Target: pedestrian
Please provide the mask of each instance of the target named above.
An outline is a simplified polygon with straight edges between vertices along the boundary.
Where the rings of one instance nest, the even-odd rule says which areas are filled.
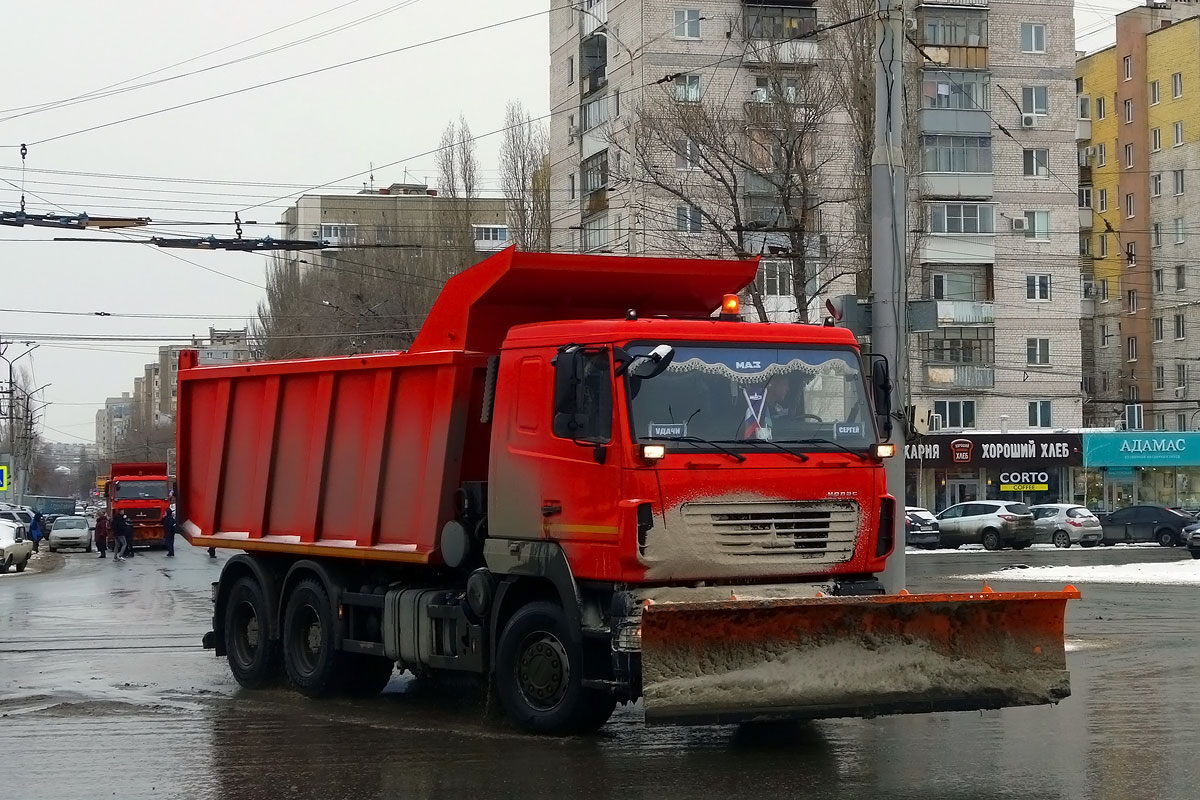
[[[208,554],[210,558],[215,559],[217,558],[216,551],[215,547],[208,547]]]
[[[30,533],[31,539],[33,543],[33,552],[39,552],[40,545],[40,541],[43,535],[43,517],[40,511],[35,511],[32,517]]]
[[[167,557],[174,557],[174,543],[176,531],[176,524],[173,511],[168,507],[162,519],[162,524],[164,532],[164,542],[167,552]]]
[[[116,543],[115,561],[120,562],[124,561],[132,550],[132,530],[124,511],[118,511],[113,521],[113,529],[116,539]]]
[[[101,512],[97,517],[94,532],[96,545],[99,552],[99,558],[106,558],[108,543],[109,526],[107,517],[105,513]]]

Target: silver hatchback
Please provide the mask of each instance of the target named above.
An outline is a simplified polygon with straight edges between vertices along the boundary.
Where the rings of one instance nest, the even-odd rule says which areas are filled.
[[[1099,544],[1103,538],[1103,527],[1098,517],[1086,507],[1074,504],[1044,504],[1031,507],[1036,529],[1035,542],[1051,543],[1060,548],[1068,548],[1075,543],[1088,548]]]

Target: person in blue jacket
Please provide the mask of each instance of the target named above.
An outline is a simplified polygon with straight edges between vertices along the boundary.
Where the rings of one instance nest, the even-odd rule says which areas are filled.
[[[33,552],[38,552],[40,540],[43,536],[44,524],[43,516],[40,511],[35,511],[32,518],[30,536],[33,543]]]

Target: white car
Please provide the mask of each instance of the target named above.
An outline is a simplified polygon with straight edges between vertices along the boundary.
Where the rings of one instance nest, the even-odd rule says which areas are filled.
[[[82,516],[62,516],[55,520],[48,537],[48,544],[51,553],[64,548],[82,548],[89,552],[93,550],[92,532],[86,518]]]
[[[32,552],[32,542],[25,534],[23,525],[5,520],[0,520],[0,574],[6,574],[11,566],[15,566],[18,572],[23,572],[30,559]]]

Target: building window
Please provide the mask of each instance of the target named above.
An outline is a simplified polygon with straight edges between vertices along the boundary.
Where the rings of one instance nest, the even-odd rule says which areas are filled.
[[[931,205],[931,232],[943,234],[964,234],[993,233],[993,205],[944,203]]]
[[[609,176],[608,152],[605,150],[583,161],[581,165],[582,182],[582,191],[585,196],[598,190],[606,188]]]
[[[1032,240],[1049,240],[1049,211],[1025,211],[1024,215],[1026,222],[1025,238]]]
[[[1098,120],[1102,120],[1106,118],[1105,107],[1105,101],[1103,97],[1097,97],[1095,101],[1096,117]]]
[[[1140,394],[1138,386],[1135,384],[1129,386],[1127,390],[1127,397],[1130,403],[1138,403]],[[1140,409],[1137,409],[1139,422],[1135,425],[1129,426],[1133,429],[1141,429],[1140,416]]]
[[[1137,349],[1137,340],[1134,336],[1127,339],[1127,360],[1131,362],[1137,361],[1138,356]]]
[[[924,135],[922,139],[922,172],[972,173],[992,173],[991,137],[939,135]]]
[[[1100,212],[1107,212],[1107,190],[1104,188],[1100,188],[1097,192],[1097,210]]]
[[[1158,127],[1151,129],[1150,143],[1152,152],[1157,152],[1161,150],[1161,132]]]
[[[489,226],[477,225],[472,227],[474,228],[474,241],[503,242],[508,241],[508,233],[507,226]]]
[[[696,234],[700,232],[701,218],[701,211],[698,207],[689,205],[682,205],[676,207],[676,228],[677,232],[688,234]]]
[[[575,80],[574,56],[568,56],[566,61],[567,77],[567,81],[568,85],[573,84]]]
[[[1135,215],[1135,211],[1134,194],[1128,192],[1125,196],[1125,213],[1127,218],[1133,218]]]
[[[1101,347],[1109,347],[1111,343],[1112,335],[1109,324],[1101,324],[1100,331]]]
[[[1173,146],[1176,147],[1182,146],[1184,142],[1183,127],[1183,121],[1176,121],[1173,125],[1174,141]]]
[[[1173,221],[1175,236],[1175,244],[1183,244],[1185,240],[1184,227],[1184,221],[1182,217],[1176,217]]]
[[[1155,414],[1155,430],[1166,431],[1166,415],[1162,413]]]
[[[1079,251],[1080,255],[1087,256],[1091,254],[1091,241],[1089,236],[1085,235],[1081,235],[1079,238]]]
[[[1174,73],[1172,76],[1172,95],[1174,99],[1180,99],[1183,95],[1183,90],[1182,73]]]
[[[584,104],[581,108],[581,127],[585,132],[606,123],[608,119],[609,97],[600,97]]]
[[[1163,340],[1164,336],[1164,325],[1162,317],[1155,317],[1152,321],[1152,342],[1159,342]]]
[[[1150,105],[1158,105],[1160,101],[1160,88],[1158,80],[1150,82]]]
[[[1174,314],[1174,331],[1176,340],[1184,340],[1186,331],[1185,326],[1185,319],[1183,314]]]
[[[700,79],[700,75],[679,75],[674,78],[675,100],[681,102],[699,102],[701,96]]]
[[[676,166],[676,170],[694,170],[699,169],[700,163],[699,149],[697,143],[690,139],[684,138],[677,141],[675,154]]]
[[[1027,365],[1042,366],[1049,365],[1050,361],[1049,350],[1050,338],[1027,338]]]
[[[586,221],[582,225],[582,239],[581,244],[583,252],[589,252],[608,248],[609,242],[609,230],[607,217],[603,215]]]
[[[990,73],[985,72],[965,71],[925,70],[923,74],[923,107],[962,110],[986,110],[990,108],[989,92],[990,82]]]
[[[745,29],[747,38],[780,41],[802,38],[812,35],[816,29],[816,8],[781,7],[782,3],[775,3],[774,7],[754,8],[748,4],[745,13]]]
[[[786,297],[792,297],[791,276],[791,264],[787,261],[771,261],[765,260],[760,262],[760,271],[762,291],[765,296]]]
[[[1046,301],[1051,300],[1050,286],[1051,288],[1051,275],[1026,275],[1027,300]]]
[[[1165,368],[1161,365],[1155,365],[1155,390],[1161,390],[1165,389]]]
[[[1110,373],[1106,370],[1101,370],[1101,391],[1107,393],[1110,389]]]
[[[1021,49],[1023,53],[1046,53],[1046,43],[1045,39],[1046,33],[1045,25],[1040,23],[1021,23]]]
[[[1106,146],[1103,142],[1096,145],[1097,163],[1098,166],[1106,166]]]
[[[948,11],[937,13],[931,10],[924,15],[924,45],[986,47],[988,43],[988,20],[986,16],[970,15]]]
[[[674,14],[675,25],[674,34],[676,39],[696,40],[701,38],[700,28],[701,14],[700,9],[675,9]]]
[[[1038,149],[1027,149],[1023,150],[1024,170],[1024,176],[1041,177],[1048,177],[1048,149],[1036,148]]]
[[[1156,174],[1151,175],[1150,181],[1151,195],[1153,197],[1157,197],[1161,196],[1161,174],[1156,173]]]
[[[1136,243],[1132,242],[1126,245],[1126,256],[1127,266],[1131,267],[1136,266]]]
[[[1090,119],[1090,98],[1087,96],[1081,96],[1077,98],[1078,102],[1078,118],[1082,120]],[[1083,89],[1079,88],[1080,92]]]
[[[1123,56],[1122,62],[1123,78],[1125,80],[1131,80],[1132,76],[1132,71],[1131,56]]]
[[[1036,427],[1047,428],[1052,427],[1051,414],[1051,400],[1039,400],[1028,402],[1028,422],[1030,427],[1038,428]]]
[[[1044,116],[1048,114],[1048,87],[1044,86],[1022,87],[1022,112],[1026,114],[1031,114],[1039,116]]]
[[[1092,208],[1092,187],[1089,186],[1079,187],[1078,194],[1078,207],[1081,209],[1088,209]]]
[[[573,173],[568,176],[568,187],[569,199],[576,199],[576,177]]]
[[[1176,385],[1179,387],[1186,387],[1188,383],[1187,364],[1176,364]]]
[[[1188,431],[1188,414],[1184,413],[1177,413],[1177,429],[1180,431]]]
[[[1133,119],[1133,103],[1131,99],[1125,99],[1123,103],[1125,123],[1132,123]]]
[[[1127,313],[1131,314],[1135,314],[1138,310],[1137,294],[1135,289],[1130,289],[1126,291],[1127,303]]]
[[[1124,149],[1125,155],[1125,167],[1128,169],[1134,167],[1134,148],[1132,144],[1126,144]]]
[[[1161,231],[1161,223],[1154,222],[1151,227],[1151,240],[1153,248],[1161,247],[1162,242]]]
[[[975,427],[975,400],[942,400],[933,402],[933,413],[940,417],[944,427],[958,429],[969,429]]]
[[[1175,265],[1175,291],[1183,291],[1186,287],[1186,273],[1184,264]]]
[[[977,326],[976,327],[942,328],[935,332],[918,337],[920,351],[928,362],[938,364],[977,364],[990,365],[995,363],[995,351],[994,328]]]
[[[1172,172],[1174,193],[1177,196],[1184,194],[1185,178],[1185,173],[1183,169],[1179,169]]]
[[[1099,290],[1100,302],[1109,302],[1109,283],[1108,279],[1101,279],[1098,284]]]
[[[1164,273],[1163,269],[1159,268],[1153,271],[1153,278],[1154,292],[1159,293],[1164,292]]]

